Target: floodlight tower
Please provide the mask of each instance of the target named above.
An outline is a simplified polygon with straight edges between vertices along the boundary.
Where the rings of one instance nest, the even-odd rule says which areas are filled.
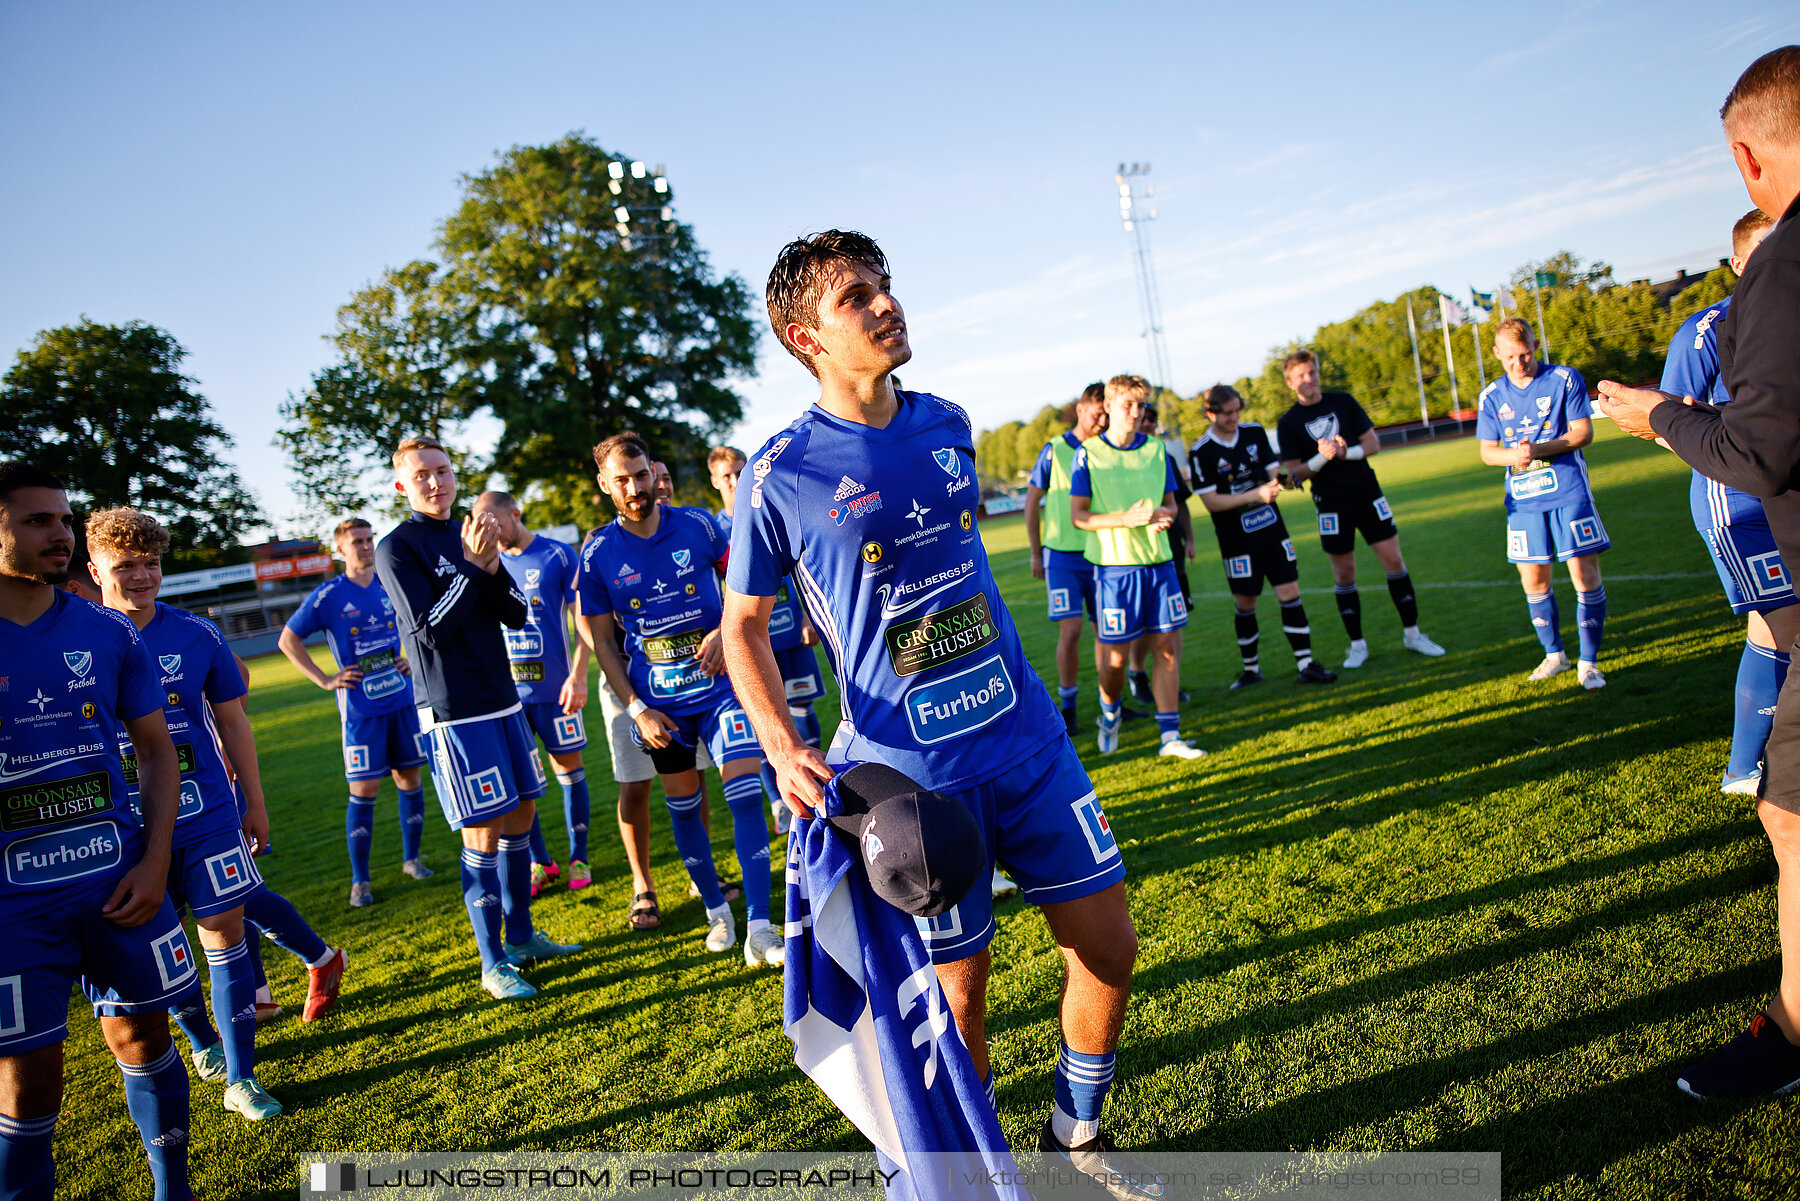
[[[630,251],[635,243],[653,243],[674,228],[672,200],[664,166],[658,163],[652,170],[644,162],[615,160],[608,163],[609,189],[614,198],[615,232],[623,249]],[[642,184],[627,184],[628,177],[631,181],[650,180],[648,196],[644,194]],[[625,195],[629,185],[635,196]]]
[[[1157,210],[1149,205],[1155,194],[1154,184],[1149,182],[1150,163],[1121,163],[1115,175],[1121,220],[1125,231],[1131,236],[1139,303],[1144,328],[1142,334],[1147,343],[1153,387],[1172,387],[1172,376],[1163,336],[1160,301],[1145,223],[1157,218]]]

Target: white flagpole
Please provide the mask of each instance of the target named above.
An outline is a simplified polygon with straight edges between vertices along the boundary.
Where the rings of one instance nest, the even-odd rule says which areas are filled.
[[[1430,424],[1425,391],[1422,378],[1422,369],[1419,352],[1415,318],[1410,294],[1407,298],[1407,308],[1412,351],[1415,367],[1415,376],[1418,386],[1422,421],[1428,433]]]
[[[1449,322],[1447,318],[1446,307],[1447,297],[1440,295],[1440,319],[1445,345],[1447,365],[1452,395],[1452,411],[1460,411],[1461,407],[1456,377]]]
[[[1538,316],[1539,336],[1540,345],[1543,352],[1543,361],[1550,362],[1550,351],[1545,328],[1542,302],[1536,274],[1534,272],[1532,281]]]
[[[1479,382],[1480,389],[1484,392],[1486,387],[1484,362],[1479,325],[1471,321],[1470,326],[1478,368]]]

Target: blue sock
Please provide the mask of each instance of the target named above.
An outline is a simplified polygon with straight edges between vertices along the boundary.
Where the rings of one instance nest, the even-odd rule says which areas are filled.
[[[461,855],[461,879],[465,904],[469,915],[484,972],[491,970],[504,954],[502,944],[501,889],[498,870],[498,855],[480,852],[465,846]]]
[[[1122,698],[1118,701],[1108,702],[1102,693],[1100,699],[1100,707],[1102,715],[1109,723],[1116,724],[1122,720],[1122,713],[1123,709]]]
[[[218,1043],[220,1039],[209,1018],[204,994],[196,975],[191,991],[181,995],[169,1009],[169,1014],[176,1026],[187,1039],[194,1054]]]
[[[1097,1136],[1099,1122],[1106,1094],[1112,1083],[1117,1053],[1089,1054],[1074,1052],[1065,1042],[1061,1044],[1054,1082],[1055,1108],[1052,1115],[1053,1132],[1063,1145],[1070,1146],[1089,1141]]]
[[[1076,710],[1079,692],[1079,685],[1062,686],[1058,685],[1057,696],[1059,709],[1065,712],[1072,712]]]
[[[555,774],[563,793],[563,811],[570,839],[570,861],[588,862],[588,828],[590,820],[591,799],[584,768],[578,768],[566,775]]]
[[[771,907],[770,902],[771,868],[768,831],[764,815],[759,776],[743,775],[724,782],[725,799],[732,813],[735,849],[743,875],[742,886],[749,920],[769,920]]]
[[[424,790],[422,785],[416,789],[398,791],[398,811],[401,834],[403,861],[415,860],[419,857],[424,821]]]
[[[255,1008],[255,984],[247,946],[242,942],[224,949],[205,948],[205,956],[209,970],[211,995],[215,1014],[220,1015],[228,1084],[251,1078],[254,1074]]]
[[[542,833],[540,819],[534,814],[533,822],[527,836],[528,862],[548,865],[552,860]]]
[[[530,866],[533,861],[531,839],[525,835],[500,838],[499,842],[498,873],[506,942],[517,946],[530,941],[534,932],[530,914]]]
[[[0,1114],[0,1197],[18,1201],[53,1201],[55,1168],[52,1150],[57,1115],[53,1113],[41,1118],[19,1119]]]
[[[1603,588],[1598,588],[1590,592],[1578,592],[1576,609],[1579,637],[1579,661],[1596,664],[1601,644],[1606,612],[1606,596]]]
[[[245,918],[263,929],[276,944],[308,965],[316,963],[326,954],[328,947],[288,900],[265,886],[255,890],[244,902]],[[260,954],[253,950],[253,954],[260,960]]]
[[[370,855],[374,814],[374,802],[372,798],[362,798],[350,796],[346,811],[346,842],[351,865],[353,883],[367,883],[371,882],[370,867]]]
[[[815,709],[810,703],[804,706],[790,706],[790,716],[794,719],[797,730],[807,744],[817,748],[821,745],[822,733],[820,722]]]
[[[771,765],[765,759],[759,770],[758,778],[765,795],[772,807],[778,807],[785,806],[779,788],[778,779]]]
[[[268,982],[262,958],[261,943],[264,932],[262,928],[254,924],[248,916],[248,906],[246,906],[245,944],[248,950],[252,971],[252,982],[256,990],[260,991],[267,987]]]
[[[725,904],[714,867],[710,839],[700,817],[700,792],[682,797],[668,796],[665,790],[665,801],[670,815],[672,832],[678,852],[707,909],[715,909]]]
[[[1736,777],[1749,776],[1757,770],[1773,725],[1774,710],[1789,667],[1789,656],[1773,649],[1761,647],[1746,641],[1736,680],[1734,726],[1727,773]]]
[[[138,1129],[152,1172],[155,1201],[187,1201],[192,1195],[188,1179],[189,1132],[191,1128],[188,1073],[177,1050],[172,1044],[164,1055],[149,1065],[120,1065],[128,1111]]]
[[[1165,742],[1180,738],[1180,718],[1178,712],[1166,712],[1158,711],[1155,716],[1160,735],[1160,740]]]
[[[1526,598],[1533,627],[1547,655],[1561,653],[1563,648],[1560,632],[1560,617],[1553,588],[1538,594],[1527,593]]]

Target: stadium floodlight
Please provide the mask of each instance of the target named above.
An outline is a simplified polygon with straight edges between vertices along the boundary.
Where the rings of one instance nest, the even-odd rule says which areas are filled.
[[[622,179],[624,174],[624,165],[617,161],[610,161],[608,168],[608,172],[611,179],[616,180]]]
[[[1172,375],[1163,334],[1160,304],[1153,262],[1144,221],[1157,219],[1157,210],[1141,203],[1154,196],[1154,185],[1148,182],[1150,163],[1122,163],[1114,177],[1118,187],[1120,215],[1124,231],[1132,236],[1132,248],[1143,337],[1146,341],[1152,382],[1156,387],[1170,387]],[[1139,196],[1137,183],[1141,179],[1144,191]]]
[[[659,194],[666,194],[668,191],[668,184],[666,178],[659,173],[654,180],[654,191]]]
[[[629,222],[630,217],[628,208],[623,206],[619,206],[614,209],[615,220],[620,224],[624,224]]]
[[[660,217],[664,222],[672,221],[673,217],[673,211],[672,206],[665,206],[660,209]]]
[[[643,179],[646,175],[646,169],[645,164],[640,161],[633,161],[630,165],[631,174],[634,179]]]

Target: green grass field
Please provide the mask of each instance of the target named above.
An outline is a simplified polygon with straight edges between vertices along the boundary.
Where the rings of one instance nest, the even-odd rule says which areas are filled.
[[[1127,856],[1141,955],[1108,1113],[1122,1144],[1163,1150],[1499,1150],[1509,1197],[1767,1197],[1800,1193],[1800,1103],[1698,1104],[1673,1087],[1679,1066],[1739,1031],[1777,980],[1773,857],[1745,799],[1719,795],[1741,633],[1687,517],[1685,468],[1605,424],[1589,463],[1614,549],[1602,558],[1609,601],[1604,692],[1522,678],[1540,657],[1504,547],[1499,482],[1468,441],[1383,453],[1376,464],[1396,511],[1426,630],[1450,652],[1431,662],[1405,652],[1374,557],[1361,553],[1370,664],[1327,690],[1290,684],[1272,598],[1261,607],[1268,682],[1242,698],[1225,690],[1237,667],[1224,581],[1204,514],[1185,660],[1187,731],[1211,756],[1193,764],[1155,758],[1153,722],[1129,724],[1117,755],[1094,755],[1091,665],[1084,671],[1082,750]],[[347,910],[342,786],[334,706],[278,657],[253,663],[253,706],[275,834],[266,877],[353,959],[340,1007],[322,1023],[300,1024],[304,969],[270,945],[264,952],[285,1015],[261,1030],[258,1075],[289,1112],[255,1127],[219,1109],[220,1086],[194,1084],[193,1173],[201,1197],[291,1196],[297,1155],[307,1150],[840,1150],[867,1145],[795,1068],[779,1023],[780,979],[703,950],[700,902],[689,900],[658,804],[654,844],[665,926],[650,935],[625,930],[629,878],[614,837],[604,741],[587,753],[595,791],[595,888],[551,891],[533,909],[543,927],[588,949],[532,971],[540,998],[503,1006],[480,991],[456,870],[456,843],[429,803],[425,849],[438,877],[418,883],[401,877],[391,786],[380,800],[373,909]],[[989,1018],[1002,1123],[1013,1140],[1031,1142],[1051,1100],[1060,960],[1039,917],[1016,901],[1002,905]],[[148,1177],[112,1064],[84,1007],[76,1007],[57,1156],[69,1198],[148,1197]],[[1051,671],[1052,629],[1027,566],[1020,518],[987,526],[985,540],[1034,664]],[[1335,665],[1345,648],[1306,497],[1286,500],[1320,658]],[[711,788],[721,865],[731,857],[716,777]],[[1572,648],[1573,595],[1563,574],[1557,591]]]

